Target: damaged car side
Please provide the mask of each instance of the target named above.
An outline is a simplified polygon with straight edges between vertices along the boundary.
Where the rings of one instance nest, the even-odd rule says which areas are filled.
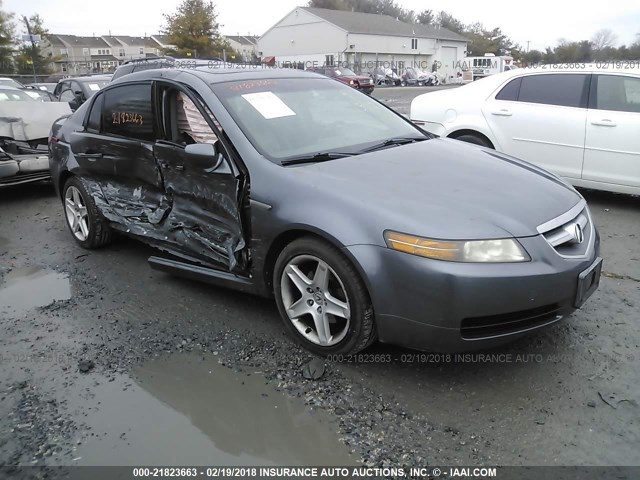
[[[107,245],[116,231],[138,238],[171,255],[148,259],[154,269],[274,298],[286,329],[305,347],[319,354],[349,354],[361,350],[376,340],[440,352],[495,346],[562,319],[585,302],[597,287],[600,273],[599,238],[584,199],[571,187],[545,171],[496,152],[432,136],[377,101],[346,86],[313,73],[288,70],[145,70],[124,76],[99,91],[66,120],[55,123],[50,138],[50,167],[73,238],[85,249]]]

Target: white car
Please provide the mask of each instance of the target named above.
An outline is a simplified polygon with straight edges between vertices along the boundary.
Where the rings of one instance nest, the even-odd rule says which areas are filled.
[[[412,102],[410,117],[419,126],[435,134],[489,147],[530,162],[553,172],[573,185],[630,194],[640,194],[640,66],[635,62],[619,62],[618,68],[586,64],[575,66],[560,65],[518,69],[491,76],[458,88],[438,91],[417,96]]]

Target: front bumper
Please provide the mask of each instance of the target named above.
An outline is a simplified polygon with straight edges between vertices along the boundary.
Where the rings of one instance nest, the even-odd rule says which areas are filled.
[[[582,259],[564,259],[540,236],[519,239],[533,260],[529,262],[504,264],[477,264],[446,262],[428,259],[373,245],[359,245],[348,247],[348,251],[360,267],[372,299],[380,341],[423,350],[441,352],[468,351],[500,345],[522,336],[533,330],[555,323],[574,311],[580,274],[593,265],[599,253],[599,238],[596,233],[594,249]]]

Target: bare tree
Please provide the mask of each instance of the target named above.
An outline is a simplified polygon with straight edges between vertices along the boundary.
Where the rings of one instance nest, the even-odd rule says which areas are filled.
[[[595,50],[602,50],[610,47],[614,47],[617,42],[617,35],[613,33],[611,29],[601,29],[596,32],[593,36],[591,41]]]

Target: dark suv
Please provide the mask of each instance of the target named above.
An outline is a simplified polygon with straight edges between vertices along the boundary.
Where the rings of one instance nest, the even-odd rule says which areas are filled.
[[[307,69],[307,70],[333,78],[354,88],[363,91],[364,93],[371,94],[374,89],[374,84],[370,77],[358,75],[350,69],[341,67],[315,67]]]

